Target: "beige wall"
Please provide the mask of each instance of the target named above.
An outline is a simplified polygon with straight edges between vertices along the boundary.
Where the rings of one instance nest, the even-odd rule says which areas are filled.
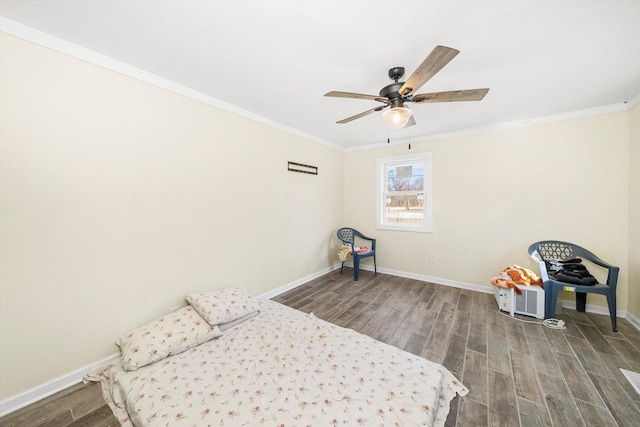
[[[629,303],[628,310],[636,319],[640,319],[640,104],[638,104],[629,112],[629,139],[630,143],[629,170],[629,200],[630,204],[629,209]]]
[[[534,269],[538,266],[527,256],[527,247],[534,241],[552,239],[573,242],[590,249],[604,259],[621,267],[619,282],[619,310],[626,310],[628,306],[629,257],[628,204],[629,185],[628,112],[616,113],[531,126],[413,143],[410,152],[406,144],[345,153],[345,222],[378,239],[378,267],[452,281],[489,286],[489,279],[511,263]],[[434,167],[434,233],[413,233],[375,229],[376,158],[419,151],[432,151]],[[589,304],[606,305],[603,296],[589,296]],[[429,262],[429,254],[436,254],[436,263]]]
[[[343,153],[53,51],[3,34],[0,39],[1,70],[0,81],[0,231],[0,399],[30,388],[117,352],[113,342],[123,333],[183,303],[183,294],[241,284],[256,296],[320,271],[336,260],[332,246],[333,232],[342,222]],[[319,176],[286,172],[288,160],[319,166]]]
[[[535,269],[525,250],[532,241],[552,238],[577,242],[621,267],[618,307],[640,319],[640,168],[640,106],[625,112],[422,142],[390,146],[344,153],[3,34],[0,36],[0,400],[115,353],[113,342],[120,334],[183,303],[183,294],[241,283],[257,296],[319,271],[336,261],[334,230],[348,224],[378,238],[379,268],[486,286],[495,273],[513,262]],[[375,170],[377,157],[431,150],[434,156],[434,233],[405,233],[375,229]],[[286,172],[287,160],[320,166],[318,177]],[[589,304],[605,305],[602,299],[590,298]],[[431,253],[437,255],[437,263],[427,262]]]

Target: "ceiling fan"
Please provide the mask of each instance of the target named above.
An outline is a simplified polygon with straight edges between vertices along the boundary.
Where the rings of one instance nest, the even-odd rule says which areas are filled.
[[[378,96],[346,92],[332,91],[324,95],[328,97],[335,97],[373,100],[384,104],[361,113],[341,120],[335,123],[344,124],[368,115],[374,112],[381,111],[389,107],[391,108],[383,113],[383,119],[388,128],[397,129],[412,126],[416,124],[410,109],[403,105],[408,102],[419,103],[451,102],[464,101],[481,101],[489,90],[489,88],[450,91],[418,94],[413,94],[454,58],[460,52],[455,49],[443,46],[436,46],[423,62],[405,82],[398,82],[404,76],[404,67],[395,67],[389,70],[388,76],[395,81],[381,89]]]

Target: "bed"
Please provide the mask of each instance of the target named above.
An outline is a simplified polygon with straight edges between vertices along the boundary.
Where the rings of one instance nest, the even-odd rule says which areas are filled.
[[[257,301],[246,295],[250,306],[235,310],[225,309],[231,316],[211,320],[194,303],[181,311],[188,311],[189,321],[167,318],[125,335],[118,343],[123,351],[121,359],[90,374],[87,379],[100,382],[105,399],[122,426],[254,426],[385,425],[444,425],[451,400],[458,394],[463,396],[469,391],[444,367],[366,336],[272,301]],[[169,330],[179,323],[182,331]]]

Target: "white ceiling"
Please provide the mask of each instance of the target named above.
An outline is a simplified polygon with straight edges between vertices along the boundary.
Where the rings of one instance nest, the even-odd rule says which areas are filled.
[[[0,16],[84,47],[229,104],[316,140],[348,149],[386,142],[446,135],[471,130],[488,129],[549,116],[570,115],[583,110],[617,108],[640,94],[640,1],[301,1],[77,0],[0,0]],[[405,66],[407,78],[437,44],[459,49],[461,53],[416,93],[490,87],[488,95],[480,102],[409,104],[418,124],[412,128],[390,131],[384,126],[379,112],[347,124],[335,124],[339,120],[380,105],[374,101],[323,97],[326,92],[334,90],[377,95],[380,89],[391,82],[386,73],[390,67]]]

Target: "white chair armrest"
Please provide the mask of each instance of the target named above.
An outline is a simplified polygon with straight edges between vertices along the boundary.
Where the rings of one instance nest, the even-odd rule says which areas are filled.
[[[542,260],[537,251],[535,251],[529,256],[539,265],[540,275],[540,276],[543,282],[545,282],[549,280],[546,263]]]
[[[545,282],[549,280],[546,264],[544,261],[539,260],[538,262],[540,270],[540,276],[543,282]]]

